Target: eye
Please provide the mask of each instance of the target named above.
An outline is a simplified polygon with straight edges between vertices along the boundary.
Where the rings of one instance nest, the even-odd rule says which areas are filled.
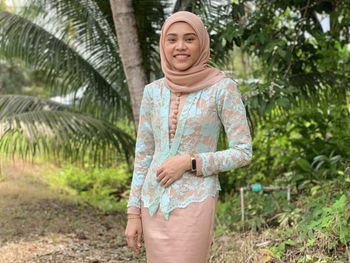
[[[192,43],[195,39],[194,37],[189,37],[191,38],[187,38],[185,41],[188,43]]]
[[[176,41],[176,39],[174,38],[169,38],[168,37],[167,42],[171,43],[175,43]]]

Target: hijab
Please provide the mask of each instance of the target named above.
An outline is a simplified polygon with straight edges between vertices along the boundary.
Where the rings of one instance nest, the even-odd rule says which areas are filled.
[[[161,65],[168,88],[173,92],[190,93],[210,86],[225,77],[225,74],[216,68],[208,67],[208,62],[210,54],[210,42],[209,35],[201,19],[195,14],[185,11],[179,11],[170,16],[165,22],[162,27],[160,38],[160,49]],[[190,25],[194,30],[199,40],[200,52],[200,56],[191,67],[183,71],[176,70],[169,62],[166,57],[164,50],[164,46],[167,32],[170,26],[177,22],[184,22]]]

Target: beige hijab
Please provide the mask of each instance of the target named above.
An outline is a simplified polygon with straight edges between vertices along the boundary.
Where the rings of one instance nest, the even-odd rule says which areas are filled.
[[[176,92],[190,93],[210,86],[225,77],[224,73],[215,68],[208,67],[208,62],[210,54],[210,42],[209,35],[201,19],[195,14],[185,11],[181,11],[173,14],[166,20],[162,27],[160,39],[160,47],[161,65],[167,84],[171,91]],[[172,66],[166,58],[164,51],[164,45],[166,38],[166,34],[170,26],[176,22],[186,22],[193,28],[199,38],[200,46],[200,55],[197,61],[188,69],[184,71],[179,71],[172,67]]]

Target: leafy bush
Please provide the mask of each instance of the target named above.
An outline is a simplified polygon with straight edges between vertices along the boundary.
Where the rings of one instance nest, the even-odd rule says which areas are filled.
[[[288,205],[283,191],[269,194],[247,192],[245,196],[246,218],[245,222],[240,222],[240,203],[238,194],[226,195],[223,201],[219,201],[217,208],[216,233],[220,235],[231,230],[251,230],[266,234],[268,232],[271,239],[268,249],[272,252],[274,258],[286,262],[297,262],[302,263],[321,262],[330,263],[348,261],[350,241],[350,167],[334,179],[306,185],[300,193],[292,197],[292,205]]]
[[[316,189],[311,190],[312,195],[299,197],[298,204],[302,208],[298,210],[300,216],[300,220],[294,227],[288,228],[279,228],[280,233],[284,236],[281,240],[270,247],[278,259],[285,259],[285,257],[293,255],[293,262],[303,263],[320,262],[330,263],[339,262],[345,262],[349,259],[348,254],[350,243],[350,192],[345,189],[350,187],[350,176],[347,178],[338,178],[341,180],[335,180],[324,183]],[[286,231],[288,229],[293,231]]]
[[[53,174],[47,178],[51,186],[57,187],[73,194],[85,201],[105,211],[116,211],[125,210],[126,206],[126,198],[130,182],[131,175],[126,164],[124,164],[114,168],[94,168],[82,169],[82,168],[69,165],[65,165],[58,174]]]
[[[219,201],[217,207],[217,225],[223,229],[227,228],[233,230],[250,230],[257,231],[267,227],[278,226],[283,223],[281,218],[284,216],[284,220],[288,220],[288,225],[292,220],[297,222],[298,216],[293,214],[295,207],[293,204],[288,204],[286,191],[282,190],[277,190],[279,191],[254,193],[255,192],[245,192],[244,196],[245,208],[245,218],[244,222],[241,222],[241,214],[240,195],[237,193],[231,195],[227,195],[224,201]]]
[[[350,243],[350,192],[344,188],[338,188],[342,185],[338,182],[326,183],[321,186],[307,201],[305,205],[307,211],[297,226],[302,238],[307,240],[309,247],[313,248],[317,247],[318,248],[323,247],[325,251],[327,251],[331,253],[335,251],[337,247],[342,246],[347,247]],[[350,180],[346,185],[350,186]]]
[[[294,108],[287,112],[279,113],[275,111],[270,116],[266,116],[264,120],[257,126],[253,143],[253,159],[250,165],[236,170],[220,174],[220,178],[224,194],[229,194],[233,191],[241,186],[258,182],[265,184],[271,184],[273,183],[297,185],[300,189],[305,183],[310,181],[329,180],[336,178],[349,166],[350,154],[350,118],[344,118],[343,110],[335,108],[331,105],[321,109],[304,106],[300,108]],[[225,148],[225,140],[221,139],[219,149]]]

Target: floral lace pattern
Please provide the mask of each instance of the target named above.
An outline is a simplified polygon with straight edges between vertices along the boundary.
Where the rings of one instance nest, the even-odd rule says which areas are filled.
[[[245,109],[235,82],[227,77],[217,83],[207,88],[191,93],[186,97],[182,111],[179,113],[177,125],[171,144],[169,140],[169,122],[170,91],[166,86],[164,79],[157,80],[145,87],[140,113],[140,119],[136,144],[136,148],[134,170],[128,207],[140,207],[142,201],[152,216],[159,209],[167,219],[172,209],[185,207],[193,202],[200,202],[210,196],[215,196],[220,189],[217,173],[243,166],[249,163],[252,157],[251,138],[246,118]],[[186,171],[183,176],[166,189],[156,181],[156,170],[169,156],[189,153],[195,153],[197,158],[201,159],[203,177],[198,177]],[[219,134],[222,126],[224,126],[229,142],[229,149],[221,151],[216,151]]]

